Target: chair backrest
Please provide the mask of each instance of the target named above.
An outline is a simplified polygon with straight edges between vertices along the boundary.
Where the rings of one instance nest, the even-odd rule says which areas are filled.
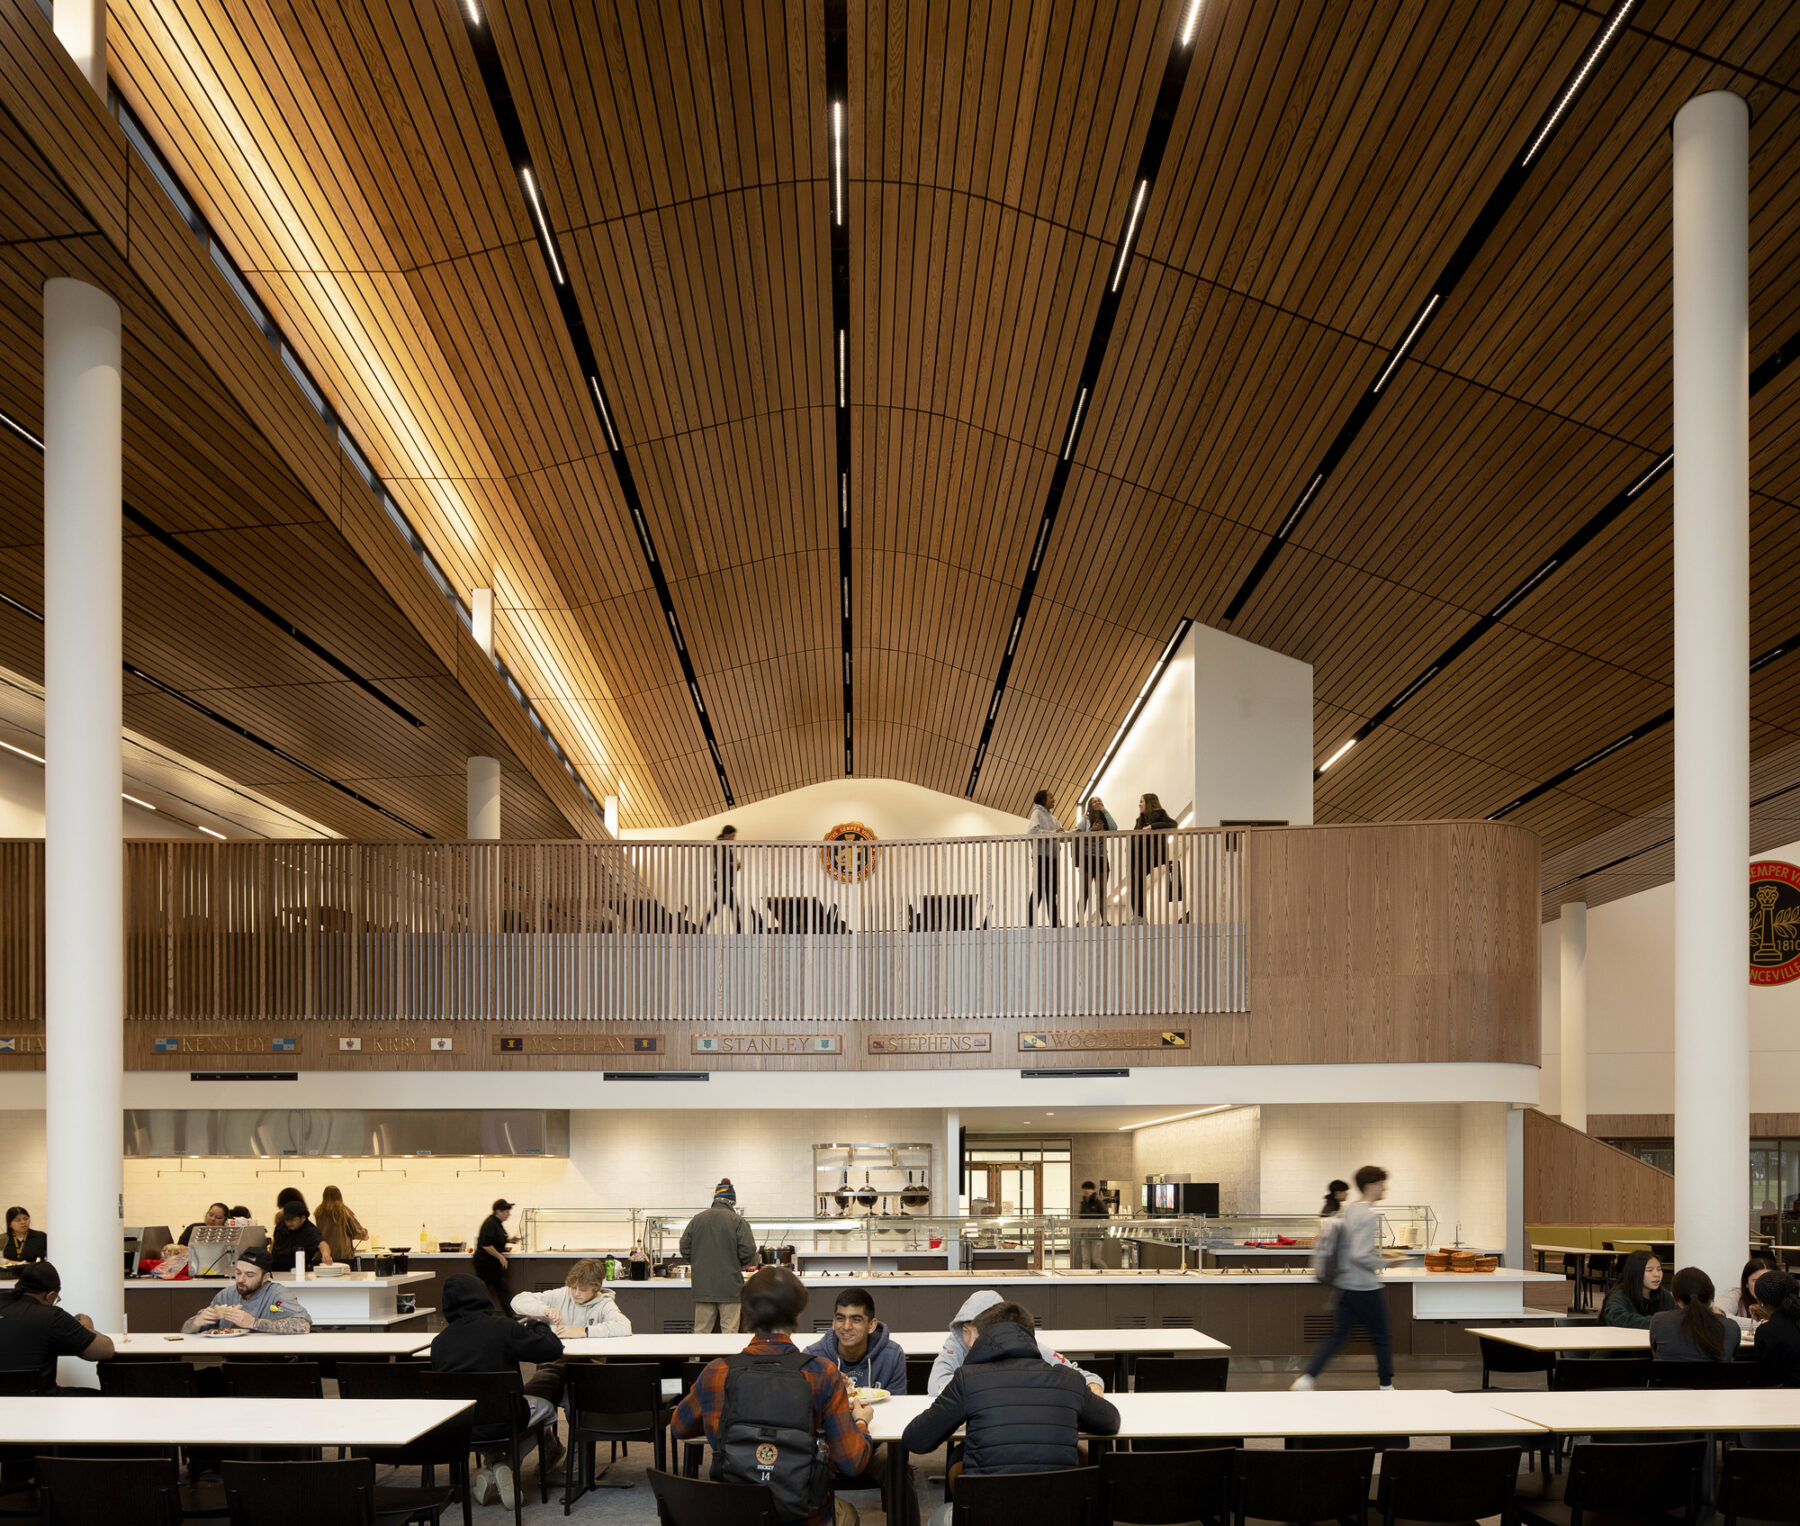
[[[283,1361],[264,1362],[227,1360],[222,1365],[222,1375],[228,1396],[235,1398],[268,1398],[299,1399],[323,1397],[320,1365],[315,1361]]]
[[[1410,1436],[1398,1434],[1346,1434],[1331,1436],[1300,1436],[1286,1438],[1285,1449],[1296,1451],[1337,1450],[1366,1448],[1377,1454],[1410,1449]]]
[[[44,1387],[44,1376],[36,1369],[0,1369],[0,1397],[27,1397],[35,1395]]]
[[[1397,1452],[1384,1456],[1380,1476],[1379,1506],[1384,1521],[1458,1522],[1510,1515],[1511,1499],[1517,1486],[1521,1449],[1516,1444],[1475,1448]]]
[[[1240,1523],[1248,1517],[1285,1522],[1308,1522],[1364,1519],[1375,1452],[1370,1446],[1330,1450],[1248,1450],[1238,1453],[1233,1484],[1233,1512]]]
[[[1719,1507],[1726,1526],[1736,1526],[1737,1520],[1772,1521],[1794,1518],[1796,1499],[1794,1486],[1796,1459],[1791,1448],[1746,1448],[1734,1445],[1727,1447],[1719,1475]]]
[[[1491,1337],[1477,1336],[1484,1372],[1517,1373],[1549,1372],[1554,1364],[1554,1353],[1536,1351]]]
[[[1649,1387],[1705,1390],[1736,1390],[1759,1387],[1759,1369],[1754,1362],[1732,1360],[1721,1362],[1653,1361],[1649,1377]]]
[[[1223,1391],[1228,1385],[1229,1357],[1185,1357],[1140,1357],[1134,1364],[1134,1390],[1139,1392]]]
[[[392,1466],[456,1465],[467,1458],[474,1424],[473,1411],[465,1411],[402,1446],[353,1449],[353,1455],[374,1457]],[[428,1397],[422,1380],[427,1369],[422,1363],[339,1362],[336,1369],[339,1397],[370,1400],[413,1399]]]
[[[1099,1467],[990,1475],[962,1475],[955,1486],[953,1526],[1012,1526],[1027,1520],[1034,1526],[1101,1526],[1101,1473]]]
[[[773,1493],[765,1486],[710,1482],[652,1469],[647,1474],[656,1503],[660,1526],[777,1526]]]
[[[1229,1485],[1236,1453],[1231,1447],[1200,1450],[1141,1452],[1109,1451],[1101,1457],[1100,1469],[1106,1521],[1132,1522],[1136,1526],[1168,1526],[1193,1520],[1222,1520],[1229,1506]]]
[[[654,1431],[659,1422],[661,1399],[661,1369],[657,1363],[574,1362],[566,1366],[564,1397],[572,1416],[571,1424],[585,1431],[606,1432]]]
[[[920,1357],[907,1357],[905,1364],[908,1396],[923,1396],[927,1394],[930,1376],[936,1358]]]
[[[38,1457],[35,1463],[45,1526],[86,1526],[87,1522],[103,1521],[112,1526],[173,1526],[181,1520],[178,1467],[172,1458],[121,1459]]]
[[[1578,1442],[1570,1458],[1564,1500],[1573,1509],[1628,1516],[1663,1516],[1675,1511],[1690,1511],[1696,1502],[1701,1470],[1709,1442],[1699,1439],[1688,1441],[1638,1442]]]
[[[422,1397],[439,1399],[464,1399],[474,1402],[468,1419],[483,1441],[500,1436],[517,1437],[525,1430],[528,1414],[521,1375],[514,1370],[490,1373],[446,1372],[426,1371],[418,1375]]]
[[[413,1399],[425,1397],[421,1377],[426,1368],[418,1363],[356,1362],[338,1361],[336,1372],[339,1396],[343,1398],[366,1399]]]
[[[232,1526],[337,1526],[374,1526],[375,1471],[372,1459],[354,1458],[345,1460],[274,1462],[223,1460],[220,1465]]]
[[[1567,1390],[1638,1389],[1648,1387],[1651,1363],[1647,1352],[1643,1357],[1585,1357],[1571,1358],[1559,1355],[1552,1370],[1551,1383],[1552,1388]]]
[[[195,1365],[189,1361],[113,1361],[98,1364],[98,1372],[101,1394],[109,1396],[167,1398],[195,1397],[198,1391]]]

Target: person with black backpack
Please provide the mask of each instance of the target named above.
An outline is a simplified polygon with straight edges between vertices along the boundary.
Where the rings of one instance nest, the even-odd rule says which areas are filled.
[[[710,1362],[675,1411],[672,1430],[677,1439],[706,1439],[713,1455],[710,1476],[714,1481],[768,1486],[774,1496],[776,1526],[853,1526],[857,1513],[831,1493],[834,1474],[853,1477],[867,1471],[875,1451],[867,1432],[871,1408],[848,1395],[837,1366],[825,1356],[800,1351],[791,1340],[809,1299],[806,1288],[790,1270],[779,1266],[760,1269],[744,1284],[740,1298],[741,1320],[754,1334],[745,1352]]]

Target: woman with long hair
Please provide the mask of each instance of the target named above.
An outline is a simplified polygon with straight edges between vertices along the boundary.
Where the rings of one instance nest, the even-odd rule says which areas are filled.
[[[1091,908],[1096,908],[1099,924],[1107,924],[1106,889],[1108,873],[1107,841],[1098,837],[1090,837],[1078,842],[1077,853],[1081,876],[1081,915],[1084,922],[1089,918]],[[1117,831],[1117,824],[1098,795],[1089,797],[1080,822],[1075,829],[1078,833],[1097,833]]]
[[[345,1203],[339,1187],[328,1184],[323,1190],[319,1206],[314,1216],[314,1223],[330,1248],[332,1260],[350,1264],[354,1258],[356,1242],[368,1239],[368,1232]]]
[[[1769,1269],[1757,1280],[1756,1295],[1761,1320],[1755,1331],[1754,1346],[1762,1386],[1800,1387],[1800,1280],[1785,1270]]]
[[[1034,890],[1027,900],[1024,920],[1027,927],[1035,925],[1036,910],[1041,905],[1047,909],[1052,929],[1060,927],[1058,864],[1055,837],[1062,832],[1061,824],[1053,813],[1049,789],[1040,789],[1034,794],[1026,834],[1042,839],[1034,849]]]
[[[1140,922],[1145,921],[1146,888],[1148,879],[1152,871],[1170,862],[1169,841],[1166,833],[1179,825],[1162,806],[1157,793],[1145,793],[1140,798],[1140,812],[1134,824],[1134,830],[1145,835],[1132,843],[1131,905],[1135,919]]]
[[[1328,1185],[1321,1210],[1321,1218],[1329,1218],[1338,1214],[1349,1193],[1349,1184],[1341,1179],[1333,1179]]]
[[[1608,1295],[1603,1306],[1599,1322],[1605,1325],[1648,1330],[1653,1315],[1675,1308],[1674,1298],[1663,1285],[1663,1268],[1659,1259],[1647,1249],[1630,1253],[1624,1264],[1619,1282]]]
[[[1715,1286],[1703,1270],[1693,1267],[1679,1269],[1673,1280],[1673,1294],[1677,1309],[1652,1315],[1649,1326],[1649,1342],[1654,1359],[1663,1361],[1722,1362],[1734,1360],[1742,1335],[1734,1321],[1713,1309]]]
[[[1743,1266],[1739,1284],[1726,1290],[1717,1305],[1723,1314],[1735,1321],[1742,1330],[1752,1330],[1758,1318],[1755,1290],[1756,1284],[1763,1273],[1774,1268],[1775,1262],[1767,1254],[1753,1253]]]

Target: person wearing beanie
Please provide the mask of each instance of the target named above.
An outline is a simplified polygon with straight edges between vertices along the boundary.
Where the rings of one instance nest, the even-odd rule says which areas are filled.
[[[116,1351],[108,1335],[95,1333],[91,1319],[86,1314],[72,1314],[59,1307],[62,1284],[55,1266],[45,1260],[26,1265],[5,1295],[0,1295],[0,1371],[34,1371],[38,1376],[40,1393],[57,1393],[57,1358],[68,1355],[95,1362],[112,1360]]]
[[[691,1219],[681,1239],[680,1254],[688,1263],[695,1309],[694,1333],[737,1333],[739,1329],[740,1296],[743,1287],[742,1270],[757,1263],[757,1249],[750,1226],[736,1211],[736,1191],[729,1178],[722,1178],[715,1188],[711,1206]]]

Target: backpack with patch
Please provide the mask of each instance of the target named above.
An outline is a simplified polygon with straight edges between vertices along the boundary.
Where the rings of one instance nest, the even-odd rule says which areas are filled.
[[[773,1493],[779,1522],[799,1522],[821,1507],[829,1491],[832,1468],[827,1445],[814,1429],[813,1388],[803,1369],[811,1357],[792,1348],[778,1354],[744,1353],[728,1357],[723,1406],[714,1440],[711,1476],[714,1481],[767,1486]]]
[[[1311,1265],[1314,1281],[1333,1287],[1340,1267],[1342,1231],[1341,1217],[1334,1216],[1323,1222],[1314,1242]]]

